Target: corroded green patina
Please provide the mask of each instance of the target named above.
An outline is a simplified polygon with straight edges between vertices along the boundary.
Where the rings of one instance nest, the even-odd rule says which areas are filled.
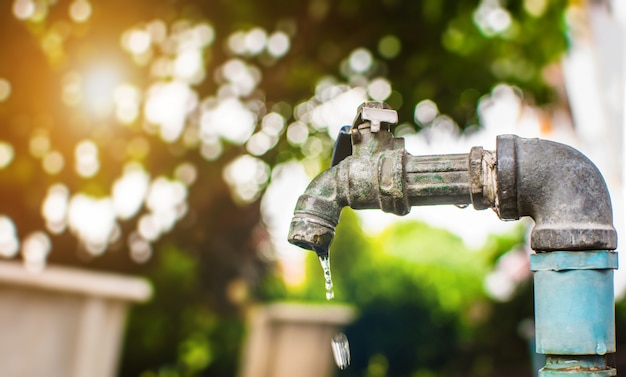
[[[378,102],[367,102],[360,107],[349,133],[352,146],[352,155],[346,157],[314,179],[297,203],[290,233],[290,242],[307,249],[313,250],[322,255],[327,254],[342,207],[347,206],[357,209],[378,209],[398,215],[407,215],[411,206],[444,204],[467,205],[472,203],[472,193],[469,154],[414,156],[406,152],[404,139],[393,137],[388,120],[397,119],[397,115],[385,104]],[[373,124],[378,124],[378,130],[374,129]]]

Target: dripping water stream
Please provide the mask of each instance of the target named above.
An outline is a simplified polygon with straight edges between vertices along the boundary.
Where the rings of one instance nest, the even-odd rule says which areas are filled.
[[[331,300],[334,298],[334,294],[332,278],[330,268],[330,262],[328,254],[319,257],[320,263],[322,267],[325,281],[326,297],[327,300]]]
[[[344,333],[338,331],[331,340],[331,347],[336,365],[342,370],[346,369],[350,364],[351,359],[348,339]],[[325,281],[326,299],[330,300],[334,299],[334,292],[331,272],[330,267],[330,260],[328,254],[318,256],[322,267]]]

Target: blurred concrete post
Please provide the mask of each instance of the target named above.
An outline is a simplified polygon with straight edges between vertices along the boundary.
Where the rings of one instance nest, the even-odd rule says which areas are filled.
[[[337,368],[334,362],[331,349],[331,339],[336,332],[349,323],[355,318],[355,311],[349,306],[284,303],[279,303],[258,307],[253,310],[250,320],[247,340],[245,345],[239,377],[329,377],[334,375]]]
[[[145,301],[151,296],[151,287],[143,279],[105,273],[50,266],[38,274],[29,273],[18,263],[0,262],[0,343],[0,377],[15,377],[45,376],[50,377],[112,377],[116,375],[124,324],[129,303]]]

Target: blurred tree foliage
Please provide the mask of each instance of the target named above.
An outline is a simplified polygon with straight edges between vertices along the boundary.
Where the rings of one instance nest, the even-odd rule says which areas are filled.
[[[153,177],[172,177],[183,162],[197,168],[197,178],[187,191],[187,212],[171,231],[150,243],[155,257],[142,265],[129,256],[127,237],[137,229],[139,215],[119,221],[119,235],[102,255],[92,256],[70,231],[48,234],[53,246],[48,262],[148,275],[155,282],[155,301],[136,310],[131,321],[121,375],[161,376],[232,375],[241,331],[240,310],[250,299],[246,292],[262,292],[271,263],[258,250],[269,241],[260,216],[260,196],[271,174],[261,181],[258,195],[243,203],[235,198],[224,176],[225,166],[248,152],[243,144],[221,140],[221,154],[207,159],[196,145],[189,147],[182,138],[167,143],[158,136],[143,114],[126,126],[110,115],[100,116],[80,107],[68,106],[65,94],[73,73],[86,71],[91,65],[122,66],[123,78],[146,92],[155,80],[147,63],[136,64],[119,44],[125,31],[159,19],[169,27],[206,22],[214,31],[215,41],[201,52],[206,78],[190,86],[202,101],[220,90],[218,70],[235,57],[260,72],[260,85],[240,99],[254,108],[257,121],[272,111],[281,114],[287,124],[297,121],[294,108],[313,97],[318,81],[325,77],[356,87],[377,76],[387,79],[392,89],[386,101],[399,111],[401,121],[413,122],[416,103],[430,98],[462,128],[476,124],[476,101],[500,81],[518,86],[529,99],[541,105],[554,99],[557,93],[545,82],[544,71],[565,51],[564,17],[567,1],[484,1],[317,0],[297,1],[275,0],[130,0],[13,0],[0,4],[0,77],[11,83],[11,96],[0,104],[0,141],[8,143],[13,157],[0,170],[0,214],[13,220],[19,237],[47,228],[40,209],[50,186],[61,182],[70,192],[105,198],[128,161],[138,162]],[[370,344],[356,340],[365,333],[354,329],[354,344],[375,347],[358,354],[382,354],[378,359],[355,360],[355,372],[377,363],[388,365],[390,374],[400,364],[414,372],[418,365],[439,369],[450,359],[441,352],[476,347],[463,331],[479,328],[469,324],[473,306],[483,301],[480,277],[487,269],[488,259],[474,259],[458,240],[418,224],[402,225],[373,240],[361,235],[355,222],[347,219],[334,244],[338,294],[363,309],[362,321],[383,320],[392,325],[411,322],[417,324],[411,335],[428,343],[402,344],[381,325],[383,340]],[[291,42],[287,54],[277,59],[265,54],[239,56],[227,48],[229,37],[238,31],[248,31],[255,27],[286,32]],[[272,149],[256,157],[270,168],[295,158],[326,162],[332,142],[325,130],[308,126],[308,134],[322,139],[321,150],[313,157],[303,151],[303,143],[291,143],[283,131]],[[90,140],[98,146],[100,165],[98,173],[86,178],[74,172],[75,147],[81,140]],[[43,140],[45,151],[58,151],[66,167],[55,173],[45,173],[43,157],[36,152]],[[352,72],[347,59],[358,49],[367,49],[374,62],[363,72]],[[406,317],[392,319],[377,311],[381,303],[397,307]],[[486,330],[480,340],[489,343],[499,334]],[[413,254],[413,236],[423,241]],[[190,128],[194,122],[192,113],[184,122]],[[445,244],[447,251],[428,252]],[[383,350],[405,346],[393,354]]]
[[[205,375],[226,376],[233,375],[237,365],[244,328],[244,324],[239,316],[216,312],[208,303],[213,302],[215,291],[205,289],[199,282],[201,278],[201,268],[197,259],[169,243],[160,250],[160,258],[148,273],[157,293],[156,299],[147,304],[135,308],[128,325],[126,346],[120,375],[149,377],[166,376],[192,376]]]

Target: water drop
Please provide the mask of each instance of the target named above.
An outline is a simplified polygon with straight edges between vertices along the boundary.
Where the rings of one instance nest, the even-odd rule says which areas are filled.
[[[350,351],[348,339],[344,333],[339,332],[332,337],[331,344],[334,358],[337,365],[339,369],[343,370],[347,368],[350,364]]]
[[[334,297],[333,285],[330,268],[330,262],[328,254],[319,256],[320,263],[322,267],[324,274],[326,294],[326,299],[331,301]]]
[[[334,299],[334,291],[332,290],[327,290],[326,294],[326,298],[327,300],[331,300]]]

